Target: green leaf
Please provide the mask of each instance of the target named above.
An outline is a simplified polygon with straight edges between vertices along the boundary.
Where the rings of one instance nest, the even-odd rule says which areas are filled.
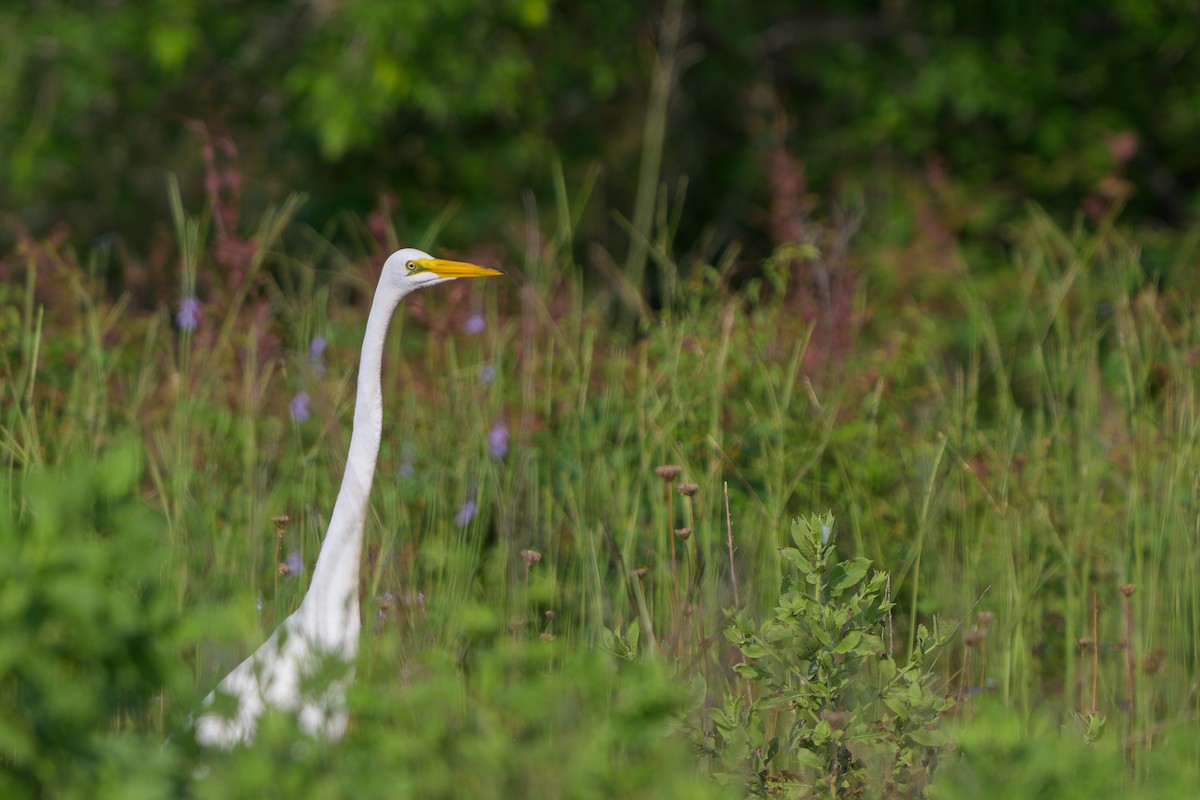
[[[910,731],[906,734],[913,742],[926,747],[941,747],[946,745],[948,741],[948,737],[939,729],[917,729]]]
[[[895,695],[888,695],[882,698],[882,701],[887,708],[893,712],[898,719],[906,719],[909,712],[909,704],[902,698]]]
[[[746,657],[754,659],[759,659],[767,657],[771,653],[768,649],[760,644],[756,643],[749,643],[742,645],[741,650]]]
[[[136,438],[130,437],[108,451],[101,457],[95,473],[99,491],[104,497],[113,498],[127,494],[135,487],[141,470],[140,458],[141,454],[141,444]]]
[[[883,652],[885,648],[883,640],[881,636],[877,634],[869,632],[863,632],[862,642],[859,647],[859,652],[864,655],[869,654],[878,654]]]
[[[863,637],[862,631],[858,630],[850,630],[835,647],[834,652],[840,654],[847,654],[857,649]]]
[[[744,678],[757,681],[764,680],[769,677],[769,673],[757,666],[749,663],[733,664],[733,669],[735,673]]]
[[[841,592],[859,583],[865,576],[870,567],[870,560],[861,557],[850,561],[838,563],[830,572],[829,579],[829,589],[833,592]]]
[[[795,749],[792,754],[802,769],[808,769],[820,772],[825,772],[827,766],[820,756],[808,749],[804,748]]]
[[[184,23],[159,22],[151,25],[148,35],[151,55],[155,63],[165,72],[173,75],[178,73],[184,65],[189,55],[200,41],[199,31],[192,25]]]

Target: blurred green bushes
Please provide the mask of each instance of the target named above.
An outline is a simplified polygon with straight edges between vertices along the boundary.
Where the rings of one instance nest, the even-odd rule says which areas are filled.
[[[373,636],[370,656],[350,696],[355,722],[345,741],[331,746],[298,737],[294,720],[282,714],[267,715],[253,746],[228,753],[200,751],[190,739],[184,716],[200,697],[184,655],[187,637],[213,609],[193,605],[177,611],[179,588],[163,569],[165,522],[138,497],[142,456],[137,440],[129,439],[88,460],[77,458],[64,468],[9,472],[0,497],[0,798],[106,798],[418,797],[713,798],[730,796],[699,770],[684,738],[670,736],[696,697],[663,663],[618,663],[601,651],[565,645],[551,637],[515,638],[498,622],[492,631],[412,653],[394,627]]]
[[[320,225],[344,208],[363,212],[385,196],[418,220],[462,203],[448,238],[474,243],[512,237],[528,210],[524,190],[548,197],[552,162],[563,162],[570,182],[596,161],[602,165],[600,208],[583,221],[589,236],[625,241],[607,209],[629,213],[636,188],[650,80],[662,5],[593,5],[534,0],[419,2],[253,2],[130,0],[85,5],[43,0],[0,8],[0,206],[15,210],[37,236],[62,221],[84,238],[115,231],[142,250],[164,204],[163,174],[181,173],[195,201],[203,193],[203,147],[210,133],[236,146],[239,181],[252,211],[299,189],[318,199],[306,212]],[[1200,128],[1194,97],[1200,78],[1200,21],[1186,0],[1015,3],[942,0],[826,4],[768,0],[750,5],[700,0],[684,4],[674,88],[658,101],[670,103],[661,180],[691,179],[679,237],[686,245],[707,229],[766,253],[779,235],[764,212],[790,210],[769,156],[786,151],[807,165],[798,190],[830,195],[861,184],[887,191],[889,175],[919,167],[934,185],[945,180],[1001,198],[1000,206],[960,212],[989,232],[1023,199],[1030,196],[1060,214],[1083,208],[1095,216],[1126,202],[1131,216],[1183,224],[1196,210]]]
[[[165,554],[161,544],[161,521],[138,498],[141,445],[130,438],[90,463],[78,457],[67,469],[7,473],[0,498],[0,795],[6,798],[106,796],[106,788],[123,787],[115,796],[166,796],[174,755],[162,748],[162,721],[158,713],[164,694],[187,685],[188,674],[177,650],[181,641],[174,594],[158,580]]]

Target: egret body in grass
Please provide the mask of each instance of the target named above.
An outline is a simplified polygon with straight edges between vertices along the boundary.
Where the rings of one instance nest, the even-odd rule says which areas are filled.
[[[361,625],[358,591],[364,528],[382,434],[383,402],[381,383],[382,356],[389,322],[400,301],[414,290],[460,278],[500,275],[497,269],[435,258],[417,249],[401,249],[386,259],[370,310],[361,351],[352,434],[343,478],[308,590],[298,609],[283,621],[263,645],[223,679],[205,701],[195,725],[196,738],[202,744],[229,747],[253,739],[259,718],[268,707],[296,711],[301,729],[318,738],[339,739],[348,725],[344,694],[353,676]]]

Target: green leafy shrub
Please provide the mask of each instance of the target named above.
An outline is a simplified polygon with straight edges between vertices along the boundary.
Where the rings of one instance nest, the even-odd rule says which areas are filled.
[[[739,611],[725,631],[744,659],[733,668],[745,681],[745,692],[731,691],[722,708],[713,709],[711,742],[716,774],[725,781],[746,781],[755,796],[920,796],[925,792],[939,753],[947,741],[939,726],[942,713],[954,703],[938,694],[930,668],[934,654],[949,638],[945,632],[919,627],[912,656],[905,666],[897,666],[884,642],[890,635],[890,601],[886,595],[887,573],[871,570],[866,557],[835,562],[831,515],[796,519],[791,530],[795,547],[781,549],[785,570],[783,587],[773,615],[758,623]]]
[[[689,692],[656,662],[615,662],[604,653],[536,639],[499,638],[472,650],[465,664],[462,650],[431,648],[410,661],[398,657],[404,646],[394,637],[386,637],[375,652],[382,654],[351,693],[352,727],[344,741],[330,747],[296,738],[294,726],[279,714],[268,717],[251,747],[208,756],[206,771],[191,787],[198,798],[321,797],[398,798],[613,798],[716,798],[730,795],[702,775],[684,740],[668,735],[687,706]]]
[[[159,582],[162,551],[157,538],[162,525],[138,498],[139,444],[132,440],[104,452],[94,464],[79,460],[66,469],[11,473],[0,502],[0,796],[8,798],[94,796],[108,787],[122,786],[121,796],[165,792],[173,766],[173,756],[162,748],[162,731],[146,731],[144,721],[155,717],[154,699],[177,684],[181,668],[173,597]]]
[[[943,766],[931,793],[934,800],[1012,798],[1055,798],[1059,800],[1097,800],[1101,798],[1193,798],[1200,775],[1185,753],[1196,746],[1195,730],[1184,728],[1164,731],[1159,746],[1140,755],[1141,768],[1151,777],[1142,784],[1134,783],[1130,760],[1122,753],[1117,736],[1101,737],[1100,742],[1090,743],[1086,731],[1076,731],[1072,726],[1060,727],[1041,713],[1027,720],[997,707],[989,707],[953,730],[958,753]]]

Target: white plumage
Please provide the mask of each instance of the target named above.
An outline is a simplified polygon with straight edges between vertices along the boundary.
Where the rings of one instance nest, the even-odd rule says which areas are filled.
[[[264,644],[223,679],[203,703],[203,710],[194,723],[196,738],[201,744],[229,747],[252,739],[261,716],[268,706],[297,712],[300,727],[315,738],[340,739],[348,724],[344,695],[353,678],[361,625],[358,594],[360,564],[366,513],[382,435],[383,403],[381,384],[382,356],[389,322],[401,299],[414,290],[459,278],[500,275],[500,270],[436,258],[412,248],[397,251],[386,260],[369,314],[361,353],[353,428],[344,476],[308,590],[299,608],[281,623]]]

